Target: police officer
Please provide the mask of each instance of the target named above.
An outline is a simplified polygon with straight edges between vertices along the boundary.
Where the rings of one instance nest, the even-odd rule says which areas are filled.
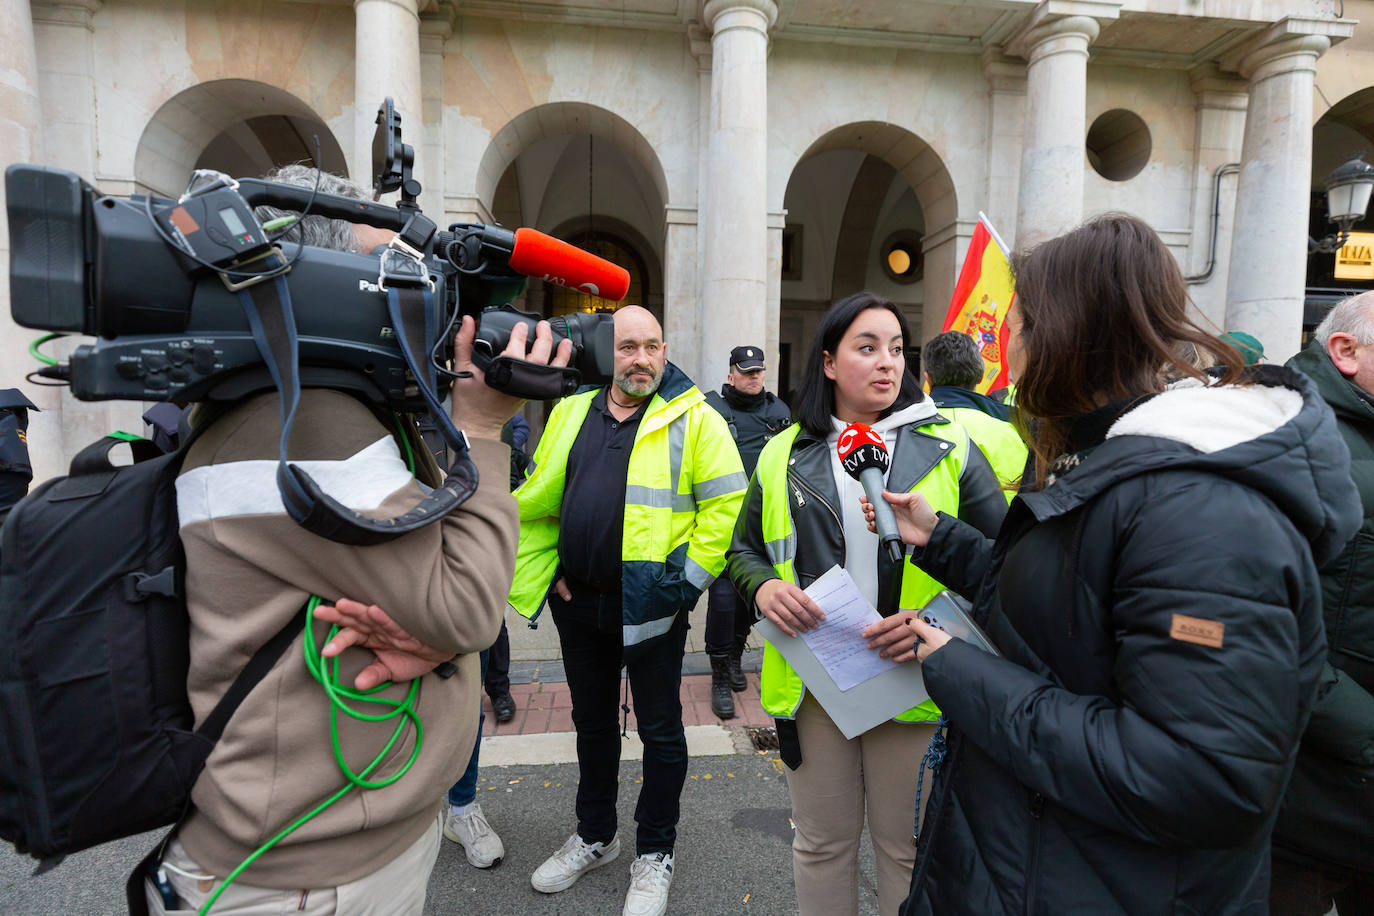
[[[791,411],[783,401],[765,388],[766,368],[761,347],[740,346],[732,349],[726,382],[719,391],[706,394],[706,401],[724,417],[738,449],[746,475],[752,477],[759,455],[767,441],[791,423]],[[732,693],[746,690],[747,682],[741,667],[742,654],[754,618],[727,577],[721,576],[709,588],[705,641],[712,668],[711,709],[719,718],[728,719],[736,715]]]
[[[18,388],[0,389],[0,521],[8,514],[11,507],[26,495],[33,475],[27,443],[28,409],[38,409]]]

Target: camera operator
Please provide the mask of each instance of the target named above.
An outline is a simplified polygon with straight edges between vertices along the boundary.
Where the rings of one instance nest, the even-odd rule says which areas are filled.
[[[455,340],[455,369],[473,373],[454,382],[451,418],[468,435],[481,484],[469,499],[443,520],[382,544],[349,547],[308,533],[286,514],[275,479],[282,406],[277,392],[255,394],[221,409],[198,411],[192,425],[203,424],[177,480],[178,508],[187,564],[186,598],[191,621],[189,693],[199,725],[252,654],[317,594],[329,601],[344,595],[383,607],[439,657],[422,660],[402,653],[338,647],[340,682],[365,687],[384,678],[420,678],[416,712],[424,727],[423,747],[404,777],[380,788],[347,792],[251,863],[214,904],[216,916],[275,912],[420,914],[440,840],[439,800],[468,759],[477,730],[478,653],[496,639],[511,582],[519,524],[508,488],[509,448],[499,441],[501,427],[521,403],[486,386],[470,359],[475,324],[465,317]],[[196,908],[261,844],[344,785],[331,740],[331,702],[308,670],[299,635],[233,715],[193,789],[191,811],[161,863],[181,907]],[[288,453],[337,501],[369,517],[391,517],[414,506],[443,477],[409,422],[339,390],[303,390]],[[287,240],[366,252],[390,238],[384,231],[308,216]],[[394,724],[338,717],[336,742],[344,760],[359,770],[385,746]],[[504,355],[565,366],[572,344],[553,350],[550,328],[541,321],[528,354],[526,329],[516,328]],[[414,737],[400,739],[368,779],[386,780],[412,756]],[[361,198],[371,195],[345,180],[323,174],[319,190]],[[270,178],[313,187],[315,171],[296,166]],[[149,884],[147,896],[152,913],[168,912],[163,895]],[[374,695],[401,701],[410,685],[400,682]],[[447,655],[454,661],[452,676],[426,672]],[[417,456],[414,474],[402,454]],[[321,622],[315,622],[316,642],[323,642]]]

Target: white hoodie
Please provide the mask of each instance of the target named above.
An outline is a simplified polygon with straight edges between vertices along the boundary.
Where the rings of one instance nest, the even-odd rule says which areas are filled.
[[[877,567],[879,542],[877,535],[869,531],[859,500],[864,494],[862,485],[846,473],[839,459],[837,448],[838,437],[849,424],[832,416],[832,430],[826,441],[830,452],[832,472],[839,497],[837,509],[841,515],[845,546],[845,567],[870,605],[876,606],[878,597]],[[935,415],[937,410],[932,400],[927,396],[921,401],[893,413],[873,424],[872,428],[881,435],[890,455],[894,448],[897,428],[924,421]]]

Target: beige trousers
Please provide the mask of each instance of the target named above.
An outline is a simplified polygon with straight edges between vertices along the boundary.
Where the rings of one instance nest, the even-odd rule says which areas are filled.
[[[210,909],[211,916],[280,916],[303,913],[307,916],[420,916],[424,906],[428,881],[439,852],[442,820],[437,817],[434,825],[397,858],[380,869],[356,881],[330,888],[283,890],[254,887],[235,880]],[[196,913],[220,882],[218,877],[199,879],[185,876],[168,868],[165,873],[181,900],[181,908],[167,909],[155,888],[145,882],[150,915],[155,916],[176,916]],[[173,838],[162,861],[191,875],[203,875],[200,866],[189,857],[181,843]]]
[[[787,772],[795,829],[793,843],[794,879],[800,916],[854,916],[858,911],[858,851],[866,814],[876,860],[880,916],[894,916],[908,893],[916,852],[913,842],[914,807],[919,766],[935,725],[908,725],[888,721],[853,739],[847,739],[808,693],[796,715],[803,765]],[[928,773],[922,803],[929,799],[932,779]]]

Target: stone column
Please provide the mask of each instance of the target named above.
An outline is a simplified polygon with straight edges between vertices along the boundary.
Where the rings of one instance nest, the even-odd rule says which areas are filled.
[[[670,346],[671,360],[708,391],[711,380],[703,377],[702,354],[705,300],[703,287],[705,252],[702,239],[706,220],[707,193],[706,186],[709,170],[712,76],[711,33],[694,21],[687,28],[689,51],[697,64],[697,178],[694,201],[683,201],[680,206],[669,204],[665,209],[664,298],[665,334]]]
[[[1086,70],[1088,49],[1099,33],[1099,18],[1115,18],[1117,4],[1063,2],[1059,0],[1047,0],[1037,8],[1025,30],[1012,40],[1009,50],[1027,59],[1026,110],[1020,170],[1020,186],[1015,237],[1018,246],[1030,246],[1057,236],[1078,224],[1082,218],[1086,125]],[[1081,10],[1091,15],[1076,14]]]
[[[386,96],[391,96],[402,119],[403,141],[417,150],[413,175],[425,185],[425,198],[438,195],[431,195],[424,179],[426,135],[423,113],[420,53],[420,23],[416,0],[354,0],[355,16],[355,125],[353,151],[350,167],[352,177],[367,187],[371,185],[371,149],[378,107]]]
[[[447,225],[444,216],[444,186],[445,140],[443,127],[444,107],[444,85],[443,62],[445,44],[452,34],[456,10],[453,3],[440,0],[437,12],[423,14],[420,18],[420,40],[421,114],[424,124],[423,143],[410,139],[416,150],[417,164],[423,166],[423,192],[420,197],[421,208],[442,228]],[[415,136],[403,121],[406,136]]]
[[[94,69],[94,14],[102,7],[102,0],[57,0],[32,4],[35,50],[42,64],[39,74],[40,103],[44,113],[43,128],[46,165],[72,171],[94,185],[96,173],[96,115]],[[34,429],[29,441],[36,461],[36,479],[65,472],[70,456],[112,430],[141,433],[143,403],[134,401],[79,402],[63,389],[57,389],[52,408],[35,399],[45,412],[42,422],[61,427],[53,431]],[[65,361],[78,344],[91,342],[91,338],[74,336],[45,346],[45,352]],[[23,336],[30,340],[42,332],[30,331]],[[38,367],[30,358],[26,371]]]
[[[94,181],[96,170],[94,59],[92,15],[102,7],[102,0],[59,0],[55,2],[34,2],[32,8],[36,52],[44,63],[39,82],[42,106],[46,114],[44,126],[45,144],[49,153],[46,164],[76,172],[88,181]]]
[[[989,86],[990,99],[987,138],[987,192],[985,212],[1007,244],[1014,247],[1021,165],[1021,140],[1023,136],[1026,110],[1026,67],[1024,62],[1006,56],[997,48],[989,48],[982,56],[982,73]]]
[[[703,10],[704,23],[712,32],[712,77],[707,170],[703,178],[705,221],[701,324],[701,380],[710,385],[728,371],[729,340],[762,340],[766,337],[767,313],[767,65],[768,31],[778,15],[774,0],[707,0]]]
[[[1199,312],[1210,324],[1220,330],[1224,327],[1226,278],[1229,269],[1237,179],[1242,150],[1248,95],[1245,81],[1219,71],[1215,64],[1208,63],[1191,72],[1190,81],[1197,100],[1196,108],[1192,216],[1190,223],[1190,242],[1184,269],[1190,284],[1189,295]],[[1213,213],[1218,213],[1214,230]]]
[[[668,345],[668,357],[704,390],[711,390],[712,380],[701,376],[701,350],[703,335],[698,306],[698,258],[700,253],[698,215],[694,208],[668,206],[665,215],[665,230],[663,292],[664,334]]]
[[[1223,60],[1223,68],[1237,70],[1248,82],[1248,106],[1236,203],[1225,313],[1225,329],[1249,332],[1261,340],[1268,361],[1282,363],[1300,348],[1306,273],[1314,79],[1317,60],[1335,40],[1348,36],[1353,28],[1348,22],[1285,19],[1232,58]]]
[[[788,211],[784,209],[767,213],[767,289],[764,336],[762,343],[768,364],[776,370],[770,374],[772,381],[776,381],[780,338],[781,262],[783,232]],[[770,385],[770,390],[777,392],[777,388]]]

